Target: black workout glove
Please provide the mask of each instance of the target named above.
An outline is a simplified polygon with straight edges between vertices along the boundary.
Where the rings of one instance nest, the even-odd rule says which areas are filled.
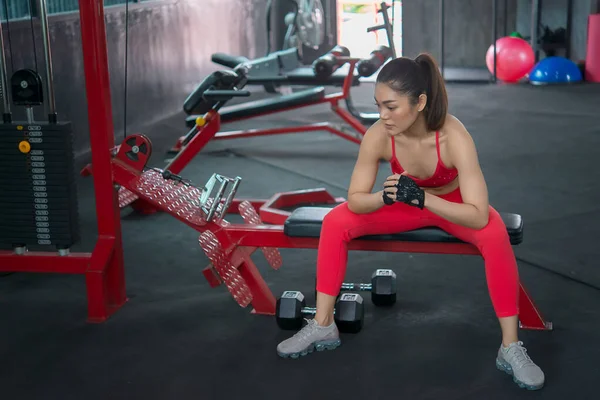
[[[400,202],[423,209],[424,207],[424,201],[425,193],[412,179],[402,174],[395,185],[392,186],[396,188],[395,201]],[[386,205],[391,205],[394,203],[394,199],[388,196],[393,194],[387,192],[385,188],[383,194],[383,200]]]

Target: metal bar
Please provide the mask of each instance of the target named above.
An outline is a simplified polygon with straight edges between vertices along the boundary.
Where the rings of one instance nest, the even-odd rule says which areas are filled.
[[[567,9],[566,32],[566,47],[565,52],[566,50],[565,57],[570,60],[571,54],[571,41],[572,29],[573,7],[573,0],[567,0]]]
[[[442,77],[445,78],[444,73],[444,65],[445,61],[444,52],[444,30],[445,32],[444,25],[444,12],[445,14],[444,5],[444,0],[439,0],[439,39],[440,51],[439,64],[441,72]]]
[[[496,83],[497,79],[497,54],[496,49],[497,27],[497,0],[492,0],[492,38],[494,49],[494,64],[492,82]]]
[[[540,22],[541,0],[532,0],[531,21],[531,45],[534,51],[535,59],[536,64],[539,60],[538,32],[538,27]]]
[[[39,0],[40,16],[45,59],[46,69],[46,83],[48,95],[49,122],[53,123],[57,123],[54,81],[53,73],[52,56],[50,38],[48,20],[48,16],[46,0]]]
[[[84,274],[88,268],[91,261],[92,253],[72,253],[66,256],[57,256],[59,255],[46,252],[27,252],[21,255],[18,255],[11,251],[0,251],[0,271],[11,271],[20,272],[43,273],[78,274]]]
[[[504,18],[503,23],[504,21],[503,28],[503,36],[508,36],[508,0],[504,0]]]
[[[8,75],[6,63],[4,43],[3,34],[3,28],[0,20],[0,90],[3,100],[4,123],[10,123],[12,119],[10,115],[11,111],[9,90]]]
[[[117,192],[113,185],[113,168],[111,160],[111,151],[115,146],[107,48],[103,0],[79,0],[80,8],[80,19],[84,68],[88,110],[88,119],[92,160],[94,187],[96,198],[95,202],[97,219],[97,227],[99,236],[115,237],[114,251],[111,263],[116,275],[122,275],[123,261],[121,222]]]
[[[390,22],[389,17],[387,10],[389,8],[385,2],[381,2],[381,11],[384,22],[384,25],[388,39],[389,46],[392,53],[392,58],[395,59],[396,57],[396,50],[394,44],[392,27]]]

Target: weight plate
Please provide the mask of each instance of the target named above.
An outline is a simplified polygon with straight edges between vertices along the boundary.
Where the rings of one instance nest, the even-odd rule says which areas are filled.
[[[64,243],[71,243],[75,242],[79,238],[75,235],[45,235],[43,234],[37,235],[33,232],[31,235],[27,235],[9,236],[0,235],[0,241],[7,243],[34,243],[40,240],[47,240],[53,243],[61,242]]]
[[[18,187],[14,185],[4,185],[0,184],[0,199],[10,200],[14,197],[18,197],[35,199],[40,198],[56,198],[60,199],[65,198],[70,198],[75,195],[75,191],[68,187],[53,185],[33,185]],[[44,181],[31,181],[34,182],[46,182]]]
[[[72,221],[68,219],[60,220],[53,219],[46,222],[36,221],[32,217],[25,219],[0,220],[0,231],[7,231],[12,229],[15,227],[27,227],[27,229],[36,228],[63,229],[71,228]]]

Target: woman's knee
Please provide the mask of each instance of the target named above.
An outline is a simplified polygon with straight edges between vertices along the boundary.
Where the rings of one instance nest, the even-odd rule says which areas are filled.
[[[484,236],[491,239],[499,239],[503,237],[508,237],[507,228],[502,218],[498,212],[490,206],[488,222],[483,228],[479,229],[478,233],[480,237]]]
[[[323,229],[339,229],[343,226],[345,221],[347,221],[348,217],[352,212],[349,210],[347,202],[344,202],[331,209],[325,216],[323,220]]]

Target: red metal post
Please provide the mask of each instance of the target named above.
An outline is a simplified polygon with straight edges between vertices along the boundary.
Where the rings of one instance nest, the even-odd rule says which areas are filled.
[[[96,210],[98,225],[98,235],[114,242],[110,257],[99,251],[93,253],[93,256],[99,255],[104,264],[95,268],[106,274],[106,295],[114,310],[126,302],[124,266],[119,206],[117,192],[113,185],[111,155],[110,151],[115,147],[106,36],[103,0],[79,0],[83,58],[86,83],[91,152],[92,158],[94,187],[96,196]],[[92,299],[103,295],[94,291],[88,294]],[[97,246],[104,246],[99,239]],[[92,260],[92,264],[96,265],[97,260]],[[95,319],[93,315],[89,319]]]

